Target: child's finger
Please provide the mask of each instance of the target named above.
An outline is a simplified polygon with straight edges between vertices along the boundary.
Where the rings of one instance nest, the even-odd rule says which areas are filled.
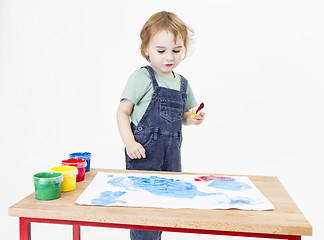
[[[204,115],[206,114],[201,114],[203,115],[199,115],[195,116],[195,119],[190,119],[191,123],[194,125],[198,125],[202,123],[204,119]]]
[[[130,153],[129,155],[128,153],[129,158],[134,159],[136,159],[136,155],[134,153]]]
[[[145,151],[144,147],[141,146],[140,150],[139,148],[139,152],[141,156],[141,157],[146,158]]]
[[[137,149],[135,153],[136,154],[136,158],[139,159],[143,158],[142,157],[141,153],[139,149]]]
[[[204,119],[205,113],[204,112],[200,112],[199,115],[196,116],[197,121],[198,120],[200,120]]]
[[[196,119],[190,119],[191,123],[194,125],[198,125],[200,121]]]

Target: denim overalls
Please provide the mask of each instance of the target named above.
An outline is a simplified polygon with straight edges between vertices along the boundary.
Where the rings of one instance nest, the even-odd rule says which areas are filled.
[[[153,69],[149,66],[144,66],[149,72],[152,82],[154,90],[151,101],[144,114],[137,126],[132,123],[132,130],[136,141],[140,143],[145,149],[146,158],[136,159],[130,159],[125,150],[126,160],[126,170],[132,170],[168,171],[181,172],[181,154],[180,149],[182,141],[182,135],[181,131],[182,127],[182,119],[184,115],[187,98],[187,80],[181,76],[181,86],[179,91],[158,86]],[[130,233],[132,240],[156,240],[161,239],[161,232],[155,231],[131,230]]]

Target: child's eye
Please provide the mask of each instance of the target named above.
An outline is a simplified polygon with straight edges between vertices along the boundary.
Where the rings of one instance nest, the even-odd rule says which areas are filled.
[[[164,53],[166,51],[164,50],[158,50],[158,53]]]
[[[180,50],[173,50],[174,53],[180,53]]]

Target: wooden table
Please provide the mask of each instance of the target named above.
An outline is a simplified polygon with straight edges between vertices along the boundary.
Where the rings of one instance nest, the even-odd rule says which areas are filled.
[[[19,217],[20,219],[20,240],[31,240],[31,222],[62,224],[73,225],[73,240],[81,240],[80,226],[90,226],[135,229],[193,233],[238,236],[279,239],[300,240],[302,236],[312,236],[312,227],[276,177],[268,176],[248,176],[258,189],[271,201],[276,210],[266,211],[222,210],[175,209],[120,207],[87,206],[74,204],[74,202],[92,180],[98,171],[111,172],[111,173],[140,172],[140,171],[113,170],[103,169],[92,169],[87,173],[84,181],[78,182],[76,190],[70,192],[62,193],[61,198],[50,201],[44,201],[36,200],[34,193],[21,200],[9,208],[9,215]],[[166,172],[153,172],[162,174]],[[173,173],[167,172],[169,174],[180,174],[178,173]],[[180,173],[183,174],[192,174],[194,173]],[[205,175],[200,173],[195,174]]]

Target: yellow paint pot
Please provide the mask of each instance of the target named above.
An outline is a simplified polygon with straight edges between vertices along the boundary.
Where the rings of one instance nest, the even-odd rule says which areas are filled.
[[[76,176],[78,173],[78,171],[76,167],[70,166],[59,166],[57,167],[53,167],[51,170],[51,172],[58,172],[62,174],[63,176],[63,180],[61,184],[61,190],[62,192],[66,192],[74,190],[76,187]]]

